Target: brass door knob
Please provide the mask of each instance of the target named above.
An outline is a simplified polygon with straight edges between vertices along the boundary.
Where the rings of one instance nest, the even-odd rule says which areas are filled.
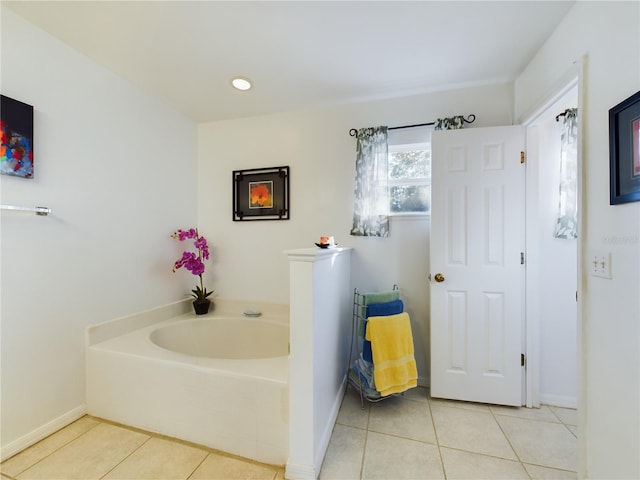
[[[438,282],[439,283],[444,281],[445,279],[444,275],[440,273],[437,273],[434,278],[436,282]]]

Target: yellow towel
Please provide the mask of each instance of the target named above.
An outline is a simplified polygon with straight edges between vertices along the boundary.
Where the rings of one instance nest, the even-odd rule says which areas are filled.
[[[374,369],[374,377],[376,388],[382,396],[398,393],[417,386],[417,370],[414,355],[414,348],[409,315],[405,312],[401,314],[368,318],[366,333],[366,339],[371,341]]]

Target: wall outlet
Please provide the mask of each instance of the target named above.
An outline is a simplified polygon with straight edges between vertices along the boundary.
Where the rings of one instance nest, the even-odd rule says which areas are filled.
[[[600,277],[602,278],[611,279],[611,252],[594,251],[589,257],[589,269],[592,276]]]

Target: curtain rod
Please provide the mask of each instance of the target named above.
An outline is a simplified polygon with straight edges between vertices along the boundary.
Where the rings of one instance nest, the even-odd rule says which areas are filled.
[[[424,126],[428,126],[435,125],[437,122],[430,122],[426,123],[408,125],[391,127],[388,127],[388,130],[393,130],[409,128]],[[471,114],[466,118],[462,117],[465,124],[466,123],[473,123],[477,117],[473,114]],[[354,128],[349,130],[349,135],[353,137],[357,137],[358,130]]]

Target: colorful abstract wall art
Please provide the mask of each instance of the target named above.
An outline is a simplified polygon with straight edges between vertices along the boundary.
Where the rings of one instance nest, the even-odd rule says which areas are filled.
[[[33,178],[34,168],[33,137],[33,107],[24,103],[0,94],[0,135],[1,139],[0,150],[0,174],[10,175],[27,178]]]

